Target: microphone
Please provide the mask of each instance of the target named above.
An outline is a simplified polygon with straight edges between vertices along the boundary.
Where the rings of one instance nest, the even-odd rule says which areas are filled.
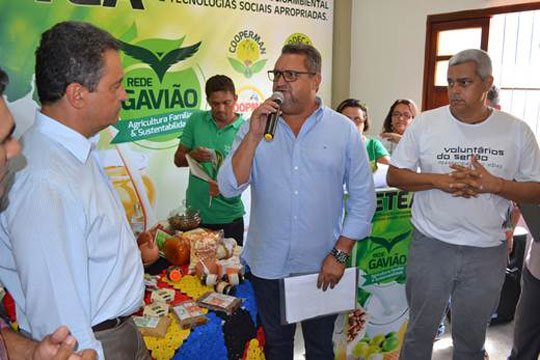
[[[273,140],[278,121],[278,117],[279,107],[275,112],[268,114],[264,133],[264,137],[266,141],[271,141]],[[280,106],[284,99],[283,95],[280,91],[276,91],[272,94],[271,98]]]

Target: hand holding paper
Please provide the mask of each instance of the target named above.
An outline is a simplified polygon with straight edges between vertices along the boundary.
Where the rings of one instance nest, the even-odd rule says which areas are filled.
[[[189,156],[193,159],[200,163],[201,162],[208,162],[212,161],[215,156],[215,152],[213,157],[212,150],[204,147],[198,147],[189,152]]]
[[[209,183],[209,193],[211,197],[219,196],[220,194],[219,188],[217,182],[213,180],[210,180]]]
[[[209,190],[209,207],[211,207],[213,197],[221,195],[217,183],[206,171],[202,165],[189,154],[186,154],[185,156],[189,166],[192,175],[201,179],[208,182],[210,187]],[[211,161],[215,172],[217,174],[218,167],[219,163],[217,153],[214,149],[203,148],[201,147],[196,150],[202,149],[209,157],[207,161]]]
[[[329,254],[323,262],[318,278],[317,283],[317,287],[323,289],[321,290],[326,291],[329,286],[332,290],[339,282],[344,273],[345,268],[345,264],[338,263],[333,256]]]
[[[292,324],[307,319],[319,316],[332,314],[351,310],[355,308],[356,304],[357,274],[357,268],[347,268],[338,284],[332,289],[324,291],[316,287],[318,274],[312,274],[301,276],[290,277],[284,279],[283,298],[284,303],[282,307],[284,311],[283,323]]]
[[[187,161],[192,175],[201,179],[208,182],[212,180],[213,180],[205,171],[201,164],[194,159],[188,154],[185,155]]]

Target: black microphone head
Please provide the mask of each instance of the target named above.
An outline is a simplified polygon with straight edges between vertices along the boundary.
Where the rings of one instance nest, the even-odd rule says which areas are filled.
[[[274,91],[271,97],[274,101],[280,105],[283,103],[284,99],[283,93],[279,91]]]

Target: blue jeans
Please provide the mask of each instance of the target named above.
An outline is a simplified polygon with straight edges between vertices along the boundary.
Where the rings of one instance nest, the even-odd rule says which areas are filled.
[[[265,354],[267,360],[292,360],[294,356],[294,338],[297,324],[281,325],[280,298],[279,280],[270,280],[259,278],[251,274],[250,277],[254,290],[258,308],[259,314],[266,337]],[[335,321],[338,315],[330,315],[301,322],[306,351],[306,360],[334,360],[334,355],[332,338]]]
[[[504,280],[507,252],[506,241],[499,246],[484,248],[453,245],[426,236],[414,229],[409,255],[407,269],[406,295],[410,310],[410,318],[402,349],[400,360],[431,360],[433,341],[441,318],[451,296],[453,354],[453,360],[484,360],[483,348],[488,322],[497,305]]]

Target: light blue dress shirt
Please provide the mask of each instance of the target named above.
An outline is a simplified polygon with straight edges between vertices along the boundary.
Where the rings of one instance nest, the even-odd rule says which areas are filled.
[[[138,248],[121,203],[98,160],[95,144],[77,132],[38,112],[35,125],[23,136],[23,154],[28,164],[16,174],[13,188],[8,192],[9,205],[0,215],[0,280],[11,293],[16,303],[17,316],[20,327],[37,340],[52,332],[60,325],[67,325],[79,343],[79,349],[92,348],[97,351],[100,359],[104,358],[101,344],[94,336],[91,326],[119,316],[132,314],[141,306],[144,294],[143,268]]]
[[[220,191],[226,197],[237,196],[251,185],[251,213],[249,229],[242,257],[246,260],[254,275],[267,279],[283,278],[291,274],[316,272],[320,271],[322,262],[331,250],[340,235],[353,239],[362,239],[370,235],[372,218],[376,206],[374,185],[366,151],[360,134],[349,119],[321,104],[307,119],[296,137],[283,118],[279,118],[274,140],[270,142],[262,140],[257,147],[248,183],[238,185],[234,175],[231,160],[234,153],[249,129],[249,121],[239,130],[231,152],[220,169],[218,176]],[[343,206],[344,184],[349,194],[346,208],[347,216],[343,222]]]

